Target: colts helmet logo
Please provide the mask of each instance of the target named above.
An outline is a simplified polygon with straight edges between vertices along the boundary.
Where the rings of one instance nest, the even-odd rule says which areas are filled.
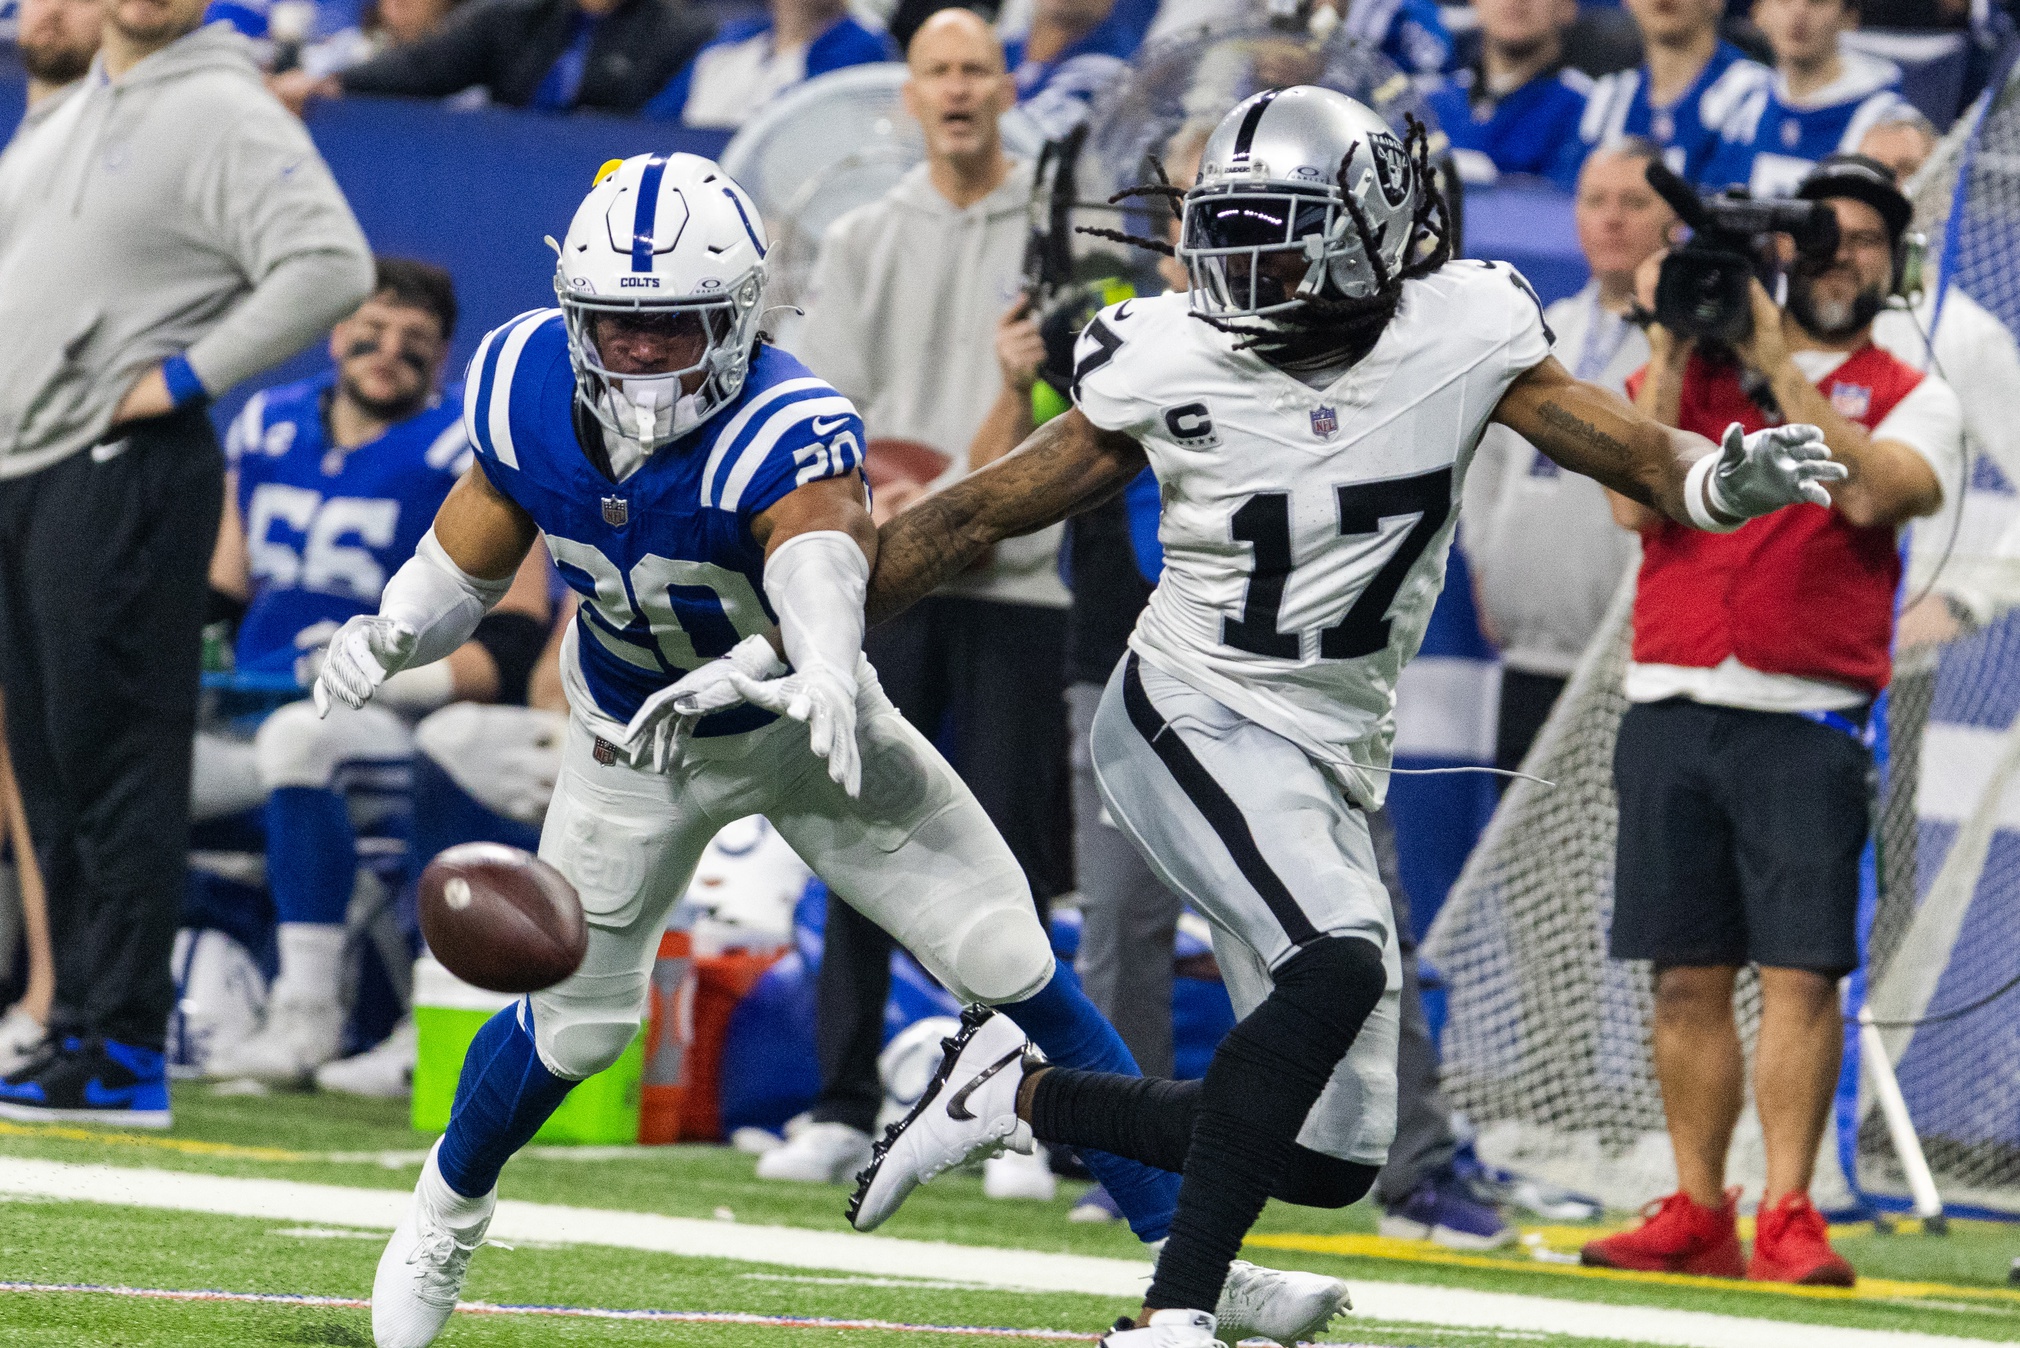
[[[1329,405],[1319,407],[1311,411],[1310,416],[1313,433],[1321,438],[1331,438],[1337,431],[1339,425],[1335,409]]]
[[[1369,144],[1378,182],[1384,198],[1391,208],[1400,207],[1408,197],[1411,189],[1413,170],[1406,148],[1392,135],[1384,132],[1370,136]]]
[[[601,497],[601,512],[603,520],[613,528],[622,528],[628,522],[628,502],[626,498],[614,496]]]

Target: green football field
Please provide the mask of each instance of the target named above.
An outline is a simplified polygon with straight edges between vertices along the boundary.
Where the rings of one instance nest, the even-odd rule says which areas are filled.
[[[481,1251],[443,1345],[592,1344],[793,1345],[1064,1341],[1091,1336],[1134,1307],[1149,1261],[1123,1227],[1068,1224],[1072,1184],[1052,1203],[986,1201],[975,1175],[953,1174],[920,1193],[876,1238],[847,1232],[840,1189],[757,1182],[752,1159],[723,1147],[533,1150],[506,1169],[495,1246]],[[177,1088],[175,1129],[157,1136],[0,1124],[0,1343],[11,1345],[368,1344],[372,1268],[430,1139],[407,1128],[402,1106],[303,1096],[217,1096],[201,1085]],[[1959,1221],[1946,1238],[1846,1228],[1838,1243],[1863,1276],[1858,1290],[1785,1289],[1583,1270],[1562,1261],[1593,1229],[1538,1228],[1510,1252],[1470,1257],[1377,1237],[1366,1206],[1337,1213],[1271,1206],[1245,1254],[1258,1262],[1331,1272],[1353,1285],[1357,1312],[1336,1321],[1328,1342],[1393,1345],[1686,1345],[1845,1348],[2020,1341],[2020,1292],[2006,1283],[2020,1228]]]

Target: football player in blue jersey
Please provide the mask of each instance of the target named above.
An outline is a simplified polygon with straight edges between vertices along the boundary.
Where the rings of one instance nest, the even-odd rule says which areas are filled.
[[[1900,94],[1901,71],[1893,62],[1843,46],[1842,36],[1859,25],[1859,0],[1756,0],[1752,17],[1777,55],[1772,81],[1752,91],[1728,118],[1699,181],[1704,187],[1745,186],[1756,196],[1789,196],[1817,163],[1832,154],[1857,152],[1867,132],[1891,118],[1913,111]]]
[[[424,263],[388,258],[377,260],[375,293],[331,332],[332,371],[254,395],[228,432],[227,500],[211,570],[214,612],[237,619],[234,666],[243,673],[289,676],[309,671],[340,622],[376,610],[387,579],[408,559],[470,457],[459,390],[442,391],[440,377],[455,319],[454,289],[447,273]],[[278,930],[279,966],[263,1028],[243,1040],[205,1045],[203,1066],[210,1075],[296,1081],[339,1054],[344,1016],[339,984],[345,916],[356,878],[357,829],[398,835],[405,810],[412,720],[456,698],[522,700],[526,678],[547,636],[544,568],[536,556],[519,591],[448,661],[392,680],[374,706],[321,720],[307,701],[280,707],[248,742],[216,727],[198,733],[192,811],[199,822],[260,808]]]
[[[1603,76],[1594,83],[1578,133],[1588,146],[1613,142],[1624,136],[1643,137],[1662,147],[1667,166],[1688,180],[1697,181],[1718,142],[1719,130],[1746,96],[1767,83],[1770,72],[1719,36],[1724,0],[1623,0],[1641,34],[1646,52],[1643,66]]]
[[[390,682],[459,648],[501,596],[539,530],[582,605],[561,652],[570,721],[561,774],[545,819],[540,852],[577,887],[589,924],[589,950],[577,974],[498,1013],[472,1043],[445,1138],[429,1154],[412,1205],[381,1258],[372,1298],[375,1339],[384,1348],[429,1344],[448,1318],[495,1204],[499,1171],[580,1081],[614,1062],[638,1028],[659,933],[711,836],[727,821],[760,812],[841,898],[887,929],[962,1001],[1002,1005],[1007,1066],[1029,1037],[1054,1060],[1135,1069],[1124,1045],[1053,956],[1021,870],[975,799],[927,740],[896,712],[861,653],[866,587],[876,542],[861,472],[864,427],[851,404],[762,335],[766,240],[755,204],[711,161],[679,153],[607,163],[558,247],[557,308],[530,311],[490,334],[471,361],[465,419],[478,461],[451,492],[413,558],[387,585],[378,614],[352,618],[333,641],[316,688],[319,705],[359,707]],[[1164,1235],[1176,1189],[1143,1166],[1098,1155],[1088,1159],[1146,1240]],[[1339,1299],[1333,1280],[1263,1272],[1249,1294],[1265,1330],[1291,1337],[1308,1326],[1316,1283],[1329,1316]],[[1001,1143],[1028,1151],[1029,1132],[1009,1128]]]

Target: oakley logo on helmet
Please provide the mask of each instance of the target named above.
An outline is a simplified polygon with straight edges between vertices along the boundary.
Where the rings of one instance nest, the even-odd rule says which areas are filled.
[[[1404,146],[1393,135],[1378,133],[1369,137],[1369,144],[1379,185],[1385,200],[1392,207],[1400,207],[1408,199],[1411,189],[1413,169]]]

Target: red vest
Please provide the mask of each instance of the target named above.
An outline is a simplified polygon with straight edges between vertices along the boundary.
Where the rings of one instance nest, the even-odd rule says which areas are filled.
[[[1751,669],[1860,687],[1876,695],[1889,683],[1894,600],[1901,566],[1894,526],[1855,527],[1834,509],[1802,503],[1751,521],[1732,534],[1710,534],[1666,519],[1645,533],[1634,615],[1634,661],[1710,669],[1732,655]],[[1920,382],[1922,375],[1871,344],[1850,355],[1818,385],[1841,414],[1871,430]],[[1741,390],[1737,366],[1713,366],[1693,353],[1685,370],[1678,426],[1716,441],[1734,420],[1751,433],[1771,424]],[[1631,377],[1630,397],[1646,372]]]

